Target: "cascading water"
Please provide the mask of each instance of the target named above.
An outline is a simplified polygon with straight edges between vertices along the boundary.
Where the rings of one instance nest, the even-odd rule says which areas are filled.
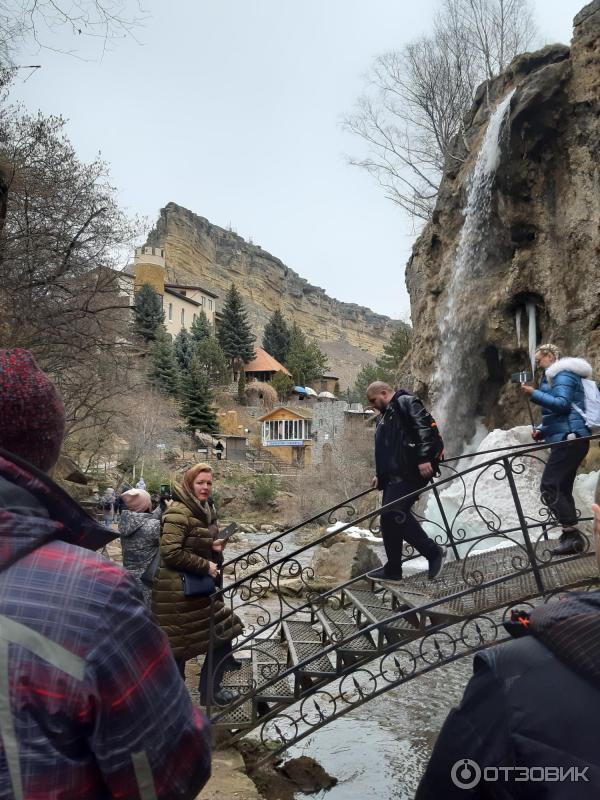
[[[439,324],[439,347],[437,367],[433,379],[434,410],[443,430],[449,454],[457,453],[474,432],[482,358],[482,334],[485,321],[479,299],[475,280],[481,273],[487,254],[487,231],[494,179],[500,161],[503,124],[509,112],[514,89],[499,104],[490,116],[487,128],[469,181],[464,218],[447,293],[446,307]]]
[[[515,313],[515,319],[517,342],[519,349],[521,345],[521,329],[522,311],[522,307],[518,306]]]
[[[535,354],[537,346],[537,332],[536,305],[532,302],[526,302],[526,308],[528,320],[528,351],[530,358],[532,374],[535,374]]]

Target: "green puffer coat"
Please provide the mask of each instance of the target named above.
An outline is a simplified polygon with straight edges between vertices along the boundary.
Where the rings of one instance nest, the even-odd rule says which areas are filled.
[[[160,547],[161,561],[152,590],[152,610],[160,626],[167,635],[175,658],[185,660],[207,652],[211,626],[211,605],[209,597],[185,597],[180,573],[183,571],[207,576],[210,562],[216,559],[212,550],[213,532],[208,528],[216,522],[216,512],[212,504],[201,503],[179,486],[173,492],[174,501],[162,518],[163,529]],[[239,619],[220,601],[213,605],[214,617],[213,634],[217,643],[232,640],[244,630]]]

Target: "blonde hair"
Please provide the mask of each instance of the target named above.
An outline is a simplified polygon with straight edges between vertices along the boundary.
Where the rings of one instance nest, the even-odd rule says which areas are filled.
[[[550,343],[541,345],[536,348],[535,354],[541,353],[546,355],[550,354],[554,356],[556,360],[560,360],[560,352],[557,346]]]
[[[210,464],[203,462],[201,462],[188,469],[184,475],[183,480],[183,484],[189,491],[193,493],[193,484],[196,478],[200,473],[205,472],[212,474],[214,474],[214,470]]]

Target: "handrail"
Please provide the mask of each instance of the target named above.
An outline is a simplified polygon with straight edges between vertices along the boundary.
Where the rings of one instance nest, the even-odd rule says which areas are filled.
[[[216,600],[226,592],[234,590],[250,580],[255,581],[259,576],[330,538],[374,517],[380,516],[382,512],[389,511],[400,503],[411,499],[415,500],[427,492],[441,487],[475,471],[487,469],[486,468],[510,456],[506,455],[488,460],[468,467],[463,471],[427,484],[423,487],[377,508],[350,521],[334,531],[328,532],[318,539],[302,546],[292,552],[264,565],[247,576],[241,578],[218,590],[213,596]],[[556,443],[545,443],[523,446],[520,451],[511,454],[510,458],[516,458],[520,456],[569,445],[573,441],[580,440],[564,440]],[[248,559],[253,553],[278,541],[282,538],[281,534],[248,550],[231,560],[228,564],[236,563],[243,559]],[[595,434],[589,437],[580,437],[591,440],[600,440],[600,434]],[[341,503],[332,510],[342,507],[349,501]],[[369,489],[361,494],[367,494],[374,489]],[[284,535],[291,533],[293,529],[289,529]],[[303,525],[295,526],[296,530]],[[318,519],[322,514],[313,519]],[[450,534],[450,543],[452,539]]]
[[[266,538],[258,544],[231,559],[223,563],[223,568],[234,564],[249,557],[260,550],[284,538],[306,526],[326,516],[330,516],[334,512],[373,492],[378,490],[373,486],[310,517],[281,532],[275,534],[270,538]],[[487,450],[464,454],[444,460],[440,465],[443,466],[460,460],[497,453],[513,451],[521,451],[517,455],[558,446],[567,443],[572,440],[563,440],[565,441],[548,444],[544,443],[528,445],[514,445]],[[588,437],[579,437],[577,441],[586,440],[592,441],[600,439],[600,434],[594,434]],[[397,503],[413,495],[408,495],[393,502]],[[437,482],[427,485],[428,487],[442,485]],[[475,469],[486,465],[482,462],[474,467]],[[348,528],[337,529],[336,533],[342,532]],[[453,479],[466,473],[456,473]],[[355,520],[353,524],[365,520]],[[387,507],[382,506],[379,511]],[[371,516],[377,516],[376,512]]]

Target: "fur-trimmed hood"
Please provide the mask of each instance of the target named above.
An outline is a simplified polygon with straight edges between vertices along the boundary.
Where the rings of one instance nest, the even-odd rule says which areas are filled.
[[[546,377],[549,383],[561,372],[566,371],[572,372],[582,378],[587,379],[591,378],[593,369],[590,364],[585,360],[581,358],[570,357],[566,357],[558,360],[545,370]]]

